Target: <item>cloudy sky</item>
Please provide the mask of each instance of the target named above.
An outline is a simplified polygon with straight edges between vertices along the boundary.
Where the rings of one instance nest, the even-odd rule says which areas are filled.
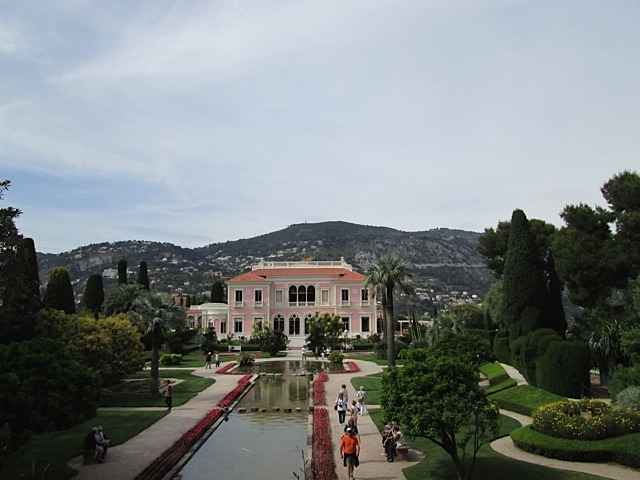
[[[296,223],[335,220],[414,231],[443,227],[480,231],[510,217],[514,208],[522,208],[529,217],[563,225],[559,215],[566,204],[605,205],[599,187],[622,170],[640,170],[640,1],[563,0],[275,1],[43,1],[3,0],[0,4],[0,180],[10,179],[11,187],[0,204],[23,210],[17,225],[23,235],[34,238],[38,251],[56,253],[92,243],[133,239],[160,241],[193,247],[269,233]]]

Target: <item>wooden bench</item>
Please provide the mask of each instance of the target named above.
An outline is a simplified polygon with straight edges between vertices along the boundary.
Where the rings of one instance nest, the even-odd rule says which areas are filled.
[[[241,352],[242,350],[242,346],[240,345],[229,345],[228,347],[228,351],[231,352]]]
[[[406,445],[398,445],[400,446],[396,446],[396,452],[398,456],[398,459],[407,460],[409,459],[409,454],[411,449]]]

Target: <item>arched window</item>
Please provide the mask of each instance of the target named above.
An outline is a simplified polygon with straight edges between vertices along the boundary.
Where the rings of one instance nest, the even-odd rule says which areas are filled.
[[[285,322],[284,317],[280,314],[278,314],[274,317],[273,322],[273,330],[276,331],[284,332],[285,326]]]
[[[315,304],[315,287],[312,285],[307,287],[307,303],[310,304]]]
[[[290,286],[289,289],[289,303],[291,303],[296,304],[298,300],[297,287],[295,286]]]
[[[298,289],[298,301],[300,304],[304,304],[307,300],[307,294],[306,287],[304,286],[299,286]]]
[[[300,317],[296,314],[292,314],[289,318],[289,335],[299,335],[300,333]]]

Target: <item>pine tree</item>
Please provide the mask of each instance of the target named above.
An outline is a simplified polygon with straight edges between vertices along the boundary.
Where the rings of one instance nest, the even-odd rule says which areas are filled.
[[[505,261],[503,277],[503,298],[500,310],[501,316],[501,323],[507,327],[511,341],[542,326],[548,314],[547,302],[548,294],[546,287],[543,267],[527,218],[522,210],[517,209],[513,212],[510,230],[508,248]]]
[[[61,310],[68,314],[72,314],[76,313],[74,294],[69,273],[64,267],[55,267],[50,274],[48,282],[43,299],[43,307]]]
[[[224,303],[224,283],[220,280],[215,280],[212,286],[211,295],[211,302],[216,303]]]
[[[89,277],[85,286],[81,303],[81,308],[91,312],[97,320],[102,307],[105,297],[103,282],[103,277],[99,274],[91,274]]]
[[[147,264],[144,260],[140,262],[137,279],[136,283],[142,285],[148,292],[150,289],[150,284],[148,274]]]
[[[123,258],[118,261],[118,284],[128,284],[127,271],[127,263],[126,259]]]

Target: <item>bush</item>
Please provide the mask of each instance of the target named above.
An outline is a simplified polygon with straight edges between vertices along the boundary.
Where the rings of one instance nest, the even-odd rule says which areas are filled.
[[[340,351],[334,350],[329,355],[329,359],[330,363],[340,365],[343,363],[345,357]]]
[[[535,387],[530,385],[520,385],[518,386],[489,395],[490,399],[498,404],[501,408],[525,415],[531,416],[534,410],[543,405],[554,402],[562,401],[569,402],[565,398]]]
[[[541,406],[532,415],[533,420],[532,428],[541,433],[554,437],[575,440],[600,440],[640,432],[640,414],[630,409],[614,407],[602,401],[587,399],[576,402],[559,402]]]
[[[628,408],[636,410],[640,410],[640,387],[634,386],[629,386],[623,390],[617,395],[616,400],[616,404],[620,407]]]
[[[183,356],[180,354],[171,353],[167,354],[162,354],[159,360],[162,365],[178,365],[182,363]]]
[[[617,365],[610,380],[609,389],[613,402],[617,401],[617,395],[629,386],[640,386],[640,366],[628,367]]]
[[[583,390],[583,386],[590,386],[591,353],[588,343],[576,340],[551,342],[544,355],[537,360],[536,372],[537,386],[550,392],[563,396],[573,398],[580,398]]]
[[[255,358],[251,353],[247,352],[242,352],[239,356],[238,360],[238,364],[241,366],[249,366],[254,364],[255,360]]]
[[[511,352],[509,346],[509,339],[508,332],[503,331],[497,333],[494,339],[493,347],[496,358],[499,362],[510,364],[511,362]]]

